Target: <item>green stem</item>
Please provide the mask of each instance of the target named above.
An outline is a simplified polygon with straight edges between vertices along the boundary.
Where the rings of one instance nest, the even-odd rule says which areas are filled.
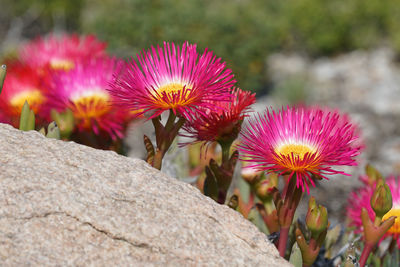
[[[228,164],[230,157],[230,152],[231,146],[233,142],[232,141],[226,142],[219,141],[220,146],[221,144],[222,154],[222,165],[227,164]]]
[[[174,125],[176,117],[176,116],[172,110],[170,110],[170,112],[167,122],[165,126],[165,131],[167,132],[171,131],[175,124]]]
[[[222,175],[221,177],[217,177],[218,189],[218,197],[217,202],[220,204],[224,204],[226,200],[227,193],[232,180],[232,178],[234,171],[234,166],[231,166],[230,161],[230,149],[233,142],[234,141],[223,142],[221,141],[217,142],[221,145],[222,155],[222,160],[220,168],[221,170]]]
[[[375,227],[379,227],[381,225],[382,219],[381,217],[376,216],[374,221],[374,225]]]

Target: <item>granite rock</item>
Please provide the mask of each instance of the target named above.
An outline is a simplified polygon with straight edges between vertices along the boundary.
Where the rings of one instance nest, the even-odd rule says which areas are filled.
[[[157,171],[141,160],[124,157],[109,151],[97,150],[70,142],[48,139],[35,132],[21,132],[8,125],[0,124],[0,259],[2,266],[206,266],[292,266],[279,256],[277,250],[257,228],[238,213],[225,206],[218,204],[203,195],[195,188]]]

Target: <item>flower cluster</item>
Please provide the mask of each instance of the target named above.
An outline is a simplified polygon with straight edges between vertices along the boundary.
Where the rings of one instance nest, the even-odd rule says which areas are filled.
[[[181,136],[190,137],[195,142],[212,143],[221,147],[221,157],[210,158],[204,169],[202,191],[222,205],[226,203],[239,154],[246,168],[241,174],[251,186],[250,204],[258,197],[256,206],[271,233],[279,231],[278,249],[281,256],[285,256],[289,234],[296,209],[305,190],[309,193],[309,185],[315,186],[315,179],[328,179],[329,175],[338,174],[349,175],[335,167],[346,165],[350,166],[358,164],[355,159],[362,149],[357,127],[345,116],[336,111],[317,107],[289,107],[276,111],[268,109],[249,121],[242,131],[243,120],[250,114],[250,106],[256,101],[255,94],[236,87],[232,70],[210,50],[198,51],[196,44],[185,42],[181,45],[165,42],[161,45],[143,51],[127,62],[110,56],[105,49],[107,44],[92,36],[65,35],[40,37],[18,48],[18,60],[9,62],[9,70],[0,99],[0,121],[17,125],[22,108],[30,116],[25,130],[35,129],[35,121],[47,125],[53,118],[57,123],[50,124],[57,130],[57,137],[68,138],[101,148],[119,147],[129,121],[139,117],[145,117],[153,123],[155,132],[155,146],[149,137],[143,136],[147,155],[146,162],[161,170],[162,160],[181,129],[186,131]],[[301,250],[304,265],[312,265],[318,255],[329,226],[326,209],[311,199],[305,225],[312,234],[310,240],[306,240],[300,228],[295,229],[296,239]],[[392,177],[387,180],[388,186],[378,186],[375,209],[386,220],[387,230],[395,220],[389,216],[400,215],[400,189],[397,178]],[[370,217],[375,216],[369,202],[376,186],[364,182],[366,186],[351,195],[348,215],[352,220],[350,224],[357,227],[356,231],[361,232],[361,208],[366,207]],[[400,218],[386,235],[394,237],[400,249]],[[285,187],[281,194],[278,188],[278,176],[287,176]],[[391,201],[382,202],[382,195],[390,197],[388,185],[392,191],[394,202],[393,207],[389,212]],[[231,207],[240,206],[237,196],[230,201]],[[165,121],[160,115],[169,110],[169,118]],[[5,70],[0,73],[0,82],[3,82]],[[238,146],[234,142],[240,135],[240,142]],[[364,258],[368,256],[370,251],[365,250]],[[21,126],[26,121],[22,115]],[[363,210],[363,220],[367,217]],[[264,171],[271,175],[264,176]]]
[[[17,127],[20,112],[26,100],[36,115],[37,122],[49,123],[51,119],[51,111],[63,112],[67,110],[72,110],[75,123],[74,128],[76,133],[85,132],[93,132],[97,135],[113,139],[122,138],[128,121],[133,118],[133,114],[115,106],[113,102],[113,98],[107,90],[113,78],[114,71],[122,64],[120,60],[110,57],[105,50],[107,44],[98,40],[95,36],[90,35],[86,36],[70,35],[66,34],[61,36],[55,36],[39,37],[21,46],[18,51],[18,60],[8,62],[8,74],[4,84],[4,89],[0,97],[0,121],[10,123]]]
[[[363,182],[363,186],[357,190],[352,192],[348,200],[347,211],[347,216],[350,221],[349,225],[355,228],[355,233],[362,233],[363,229],[361,217],[361,212],[362,208],[366,209],[371,220],[374,221],[375,217],[375,213],[372,208],[370,202],[376,187],[376,183],[372,184],[372,185],[368,183],[368,178],[364,176],[359,179]],[[399,249],[400,249],[400,183],[400,177],[391,176],[386,179],[386,182],[389,187],[392,194],[393,204],[392,209],[383,216],[383,221],[392,216],[397,216],[394,224],[388,231],[381,240],[382,240],[390,236],[396,241]]]

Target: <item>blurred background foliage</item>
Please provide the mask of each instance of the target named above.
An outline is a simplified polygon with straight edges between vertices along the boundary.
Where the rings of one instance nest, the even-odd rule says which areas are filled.
[[[241,88],[262,93],[268,92],[269,84],[266,72],[266,57],[271,53],[279,51],[301,53],[311,57],[330,56],[354,49],[367,49],[382,45],[390,45],[400,56],[400,0],[355,0],[351,1],[339,0],[287,0],[283,1],[271,0],[125,0],[67,0],[35,0],[2,0],[0,11],[0,54],[11,54],[17,43],[27,38],[32,38],[40,34],[65,31],[83,33],[93,33],[103,40],[109,42],[109,51],[119,56],[128,58],[153,44],[161,44],[164,40],[178,42],[187,41],[197,43],[200,49],[207,47],[223,58],[234,72]]]

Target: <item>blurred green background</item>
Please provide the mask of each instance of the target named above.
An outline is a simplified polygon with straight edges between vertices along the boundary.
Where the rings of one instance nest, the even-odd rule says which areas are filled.
[[[101,39],[109,43],[109,51],[119,56],[127,58],[134,55],[144,48],[146,49],[152,44],[159,44],[166,40],[180,43],[186,40],[197,44],[202,49],[207,47],[223,58],[234,72],[239,86],[247,90],[252,90],[262,94],[268,92],[270,86],[266,72],[266,59],[269,54],[279,51],[298,52],[313,57],[324,55],[329,56],[360,48],[371,48],[381,45],[390,45],[400,56],[400,0],[355,0],[351,1],[339,0],[233,0],[229,1],[215,0],[107,0],[100,1],[88,0],[51,1],[47,0],[2,0],[0,11],[0,54],[11,53],[16,44],[22,40],[51,32],[62,32],[95,33]]]

